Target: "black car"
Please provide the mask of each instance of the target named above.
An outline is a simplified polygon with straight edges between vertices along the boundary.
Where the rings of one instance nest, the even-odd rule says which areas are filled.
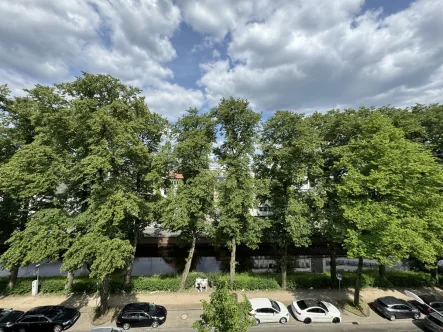
[[[443,297],[434,295],[419,295],[420,298],[424,301],[426,305],[416,302],[414,304],[423,312],[427,314],[431,313],[435,310],[436,311],[443,312]],[[431,308],[428,307],[430,306]]]
[[[127,304],[122,310],[117,318],[117,326],[122,327],[126,330],[132,327],[148,327],[150,326],[155,328],[162,324],[166,321],[167,311],[165,307],[157,305],[150,303],[143,302],[139,303],[135,303]]]
[[[31,309],[22,315],[14,324],[14,330],[20,332],[49,331],[60,332],[69,328],[76,322],[80,315],[80,313],[77,309],[69,308],[62,306],[39,306]]]
[[[405,318],[409,318],[420,319],[420,312],[418,308],[404,300],[390,296],[378,298],[373,304],[373,307],[381,314],[392,321],[396,319]]]
[[[24,313],[23,311],[18,311],[10,309],[0,309],[0,332],[4,332],[11,331],[13,330],[14,324]]]

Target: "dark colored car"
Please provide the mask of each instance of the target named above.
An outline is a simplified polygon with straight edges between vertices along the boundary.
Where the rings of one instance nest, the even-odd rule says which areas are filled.
[[[69,328],[76,322],[80,315],[80,313],[77,309],[69,308],[62,306],[39,306],[31,309],[22,315],[14,324],[14,330],[20,332],[49,331],[60,332]]]
[[[434,312],[430,314],[425,318],[425,323],[424,325],[426,330],[429,331],[435,332],[439,332],[443,331],[443,316],[439,316],[441,314]]]
[[[117,318],[117,326],[122,327],[126,330],[132,327],[151,327],[155,328],[162,324],[166,321],[167,311],[165,307],[157,305],[150,303],[142,302],[140,303],[135,303],[127,304],[122,310]]]
[[[403,300],[390,296],[378,298],[373,304],[373,307],[382,315],[392,321],[396,319],[407,318],[420,319],[420,312],[418,308],[404,300]]]
[[[427,305],[422,304],[417,302],[414,303],[422,312],[428,314],[434,311],[435,310],[436,311],[443,312],[443,297],[434,295],[419,295],[419,296]],[[431,308],[428,307],[430,306]]]
[[[0,309],[0,332],[6,332],[13,331],[13,329],[15,322],[25,313],[22,311],[18,311],[10,309]]]

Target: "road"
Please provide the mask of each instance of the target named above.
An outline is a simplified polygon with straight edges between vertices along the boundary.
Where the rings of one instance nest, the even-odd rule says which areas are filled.
[[[352,331],[364,332],[421,332],[425,331],[423,325],[423,319],[415,322],[390,322],[371,324],[352,325],[348,323],[342,324],[316,324],[297,326],[291,325],[269,324],[264,324],[257,327],[253,327],[248,330],[251,332],[292,332],[296,331],[317,332],[354,332]],[[160,332],[164,331],[173,332],[196,332],[192,329],[183,327],[174,328],[166,327],[161,327],[157,329],[147,328],[134,328],[129,331],[135,332],[145,332],[149,331],[151,332],[156,331]],[[80,331],[83,332],[89,332],[87,331]]]

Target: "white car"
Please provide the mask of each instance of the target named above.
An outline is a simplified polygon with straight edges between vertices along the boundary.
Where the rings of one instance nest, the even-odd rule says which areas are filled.
[[[269,323],[278,322],[285,325],[289,319],[289,311],[283,303],[266,298],[254,298],[249,300],[251,304],[253,310],[248,315],[255,317],[255,325],[262,323]]]
[[[302,321],[307,324],[314,322],[326,322],[341,323],[341,314],[338,308],[328,302],[322,301],[315,299],[304,299],[300,300],[293,301],[291,307],[294,315],[297,320]]]

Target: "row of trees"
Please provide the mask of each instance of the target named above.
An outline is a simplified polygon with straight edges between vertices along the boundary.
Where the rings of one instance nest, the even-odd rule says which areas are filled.
[[[260,115],[251,110],[246,99],[222,99],[217,107],[204,114],[192,108],[172,125],[159,115],[149,111],[139,89],[125,85],[111,76],[85,74],[73,82],[32,88],[25,97],[10,97],[5,86],[0,89],[0,216],[1,220],[0,235],[10,246],[0,259],[10,271],[10,287],[12,287],[19,267],[47,260],[62,259],[62,269],[68,272],[67,289],[72,285],[74,271],[89,263],[92,277],[100,283],[101,311],[106,313],[109,277],[124,268],[128,287],[137,242],[146,226],[155,223],[167,230],[179,232],[190,248],[181,282],[182,289],[190,269],[196,242],[200,237],[209,236],[218,245],[227,246],[231,252],[230,275],[231,285],[235,277],[236,247],[241,244],[254,248],[261,241],[273,241],[278,248],[283,288],[286,284],[289,246],[308,246],[313,238],[328,239],[333,259],[336,247],[344,246],[350,256],[359,258],[358,276],[362,276],[363,258],[375,258],[384,266],[411,256],[432,267],[442,252],[442,191],[443,173],[440,162],[442,157],[443,107],[438,105],[416,106],[410,109],[384,108],[335,111],[307,116],[287,111],[278,111],[262,123]],[[264,202],[271,204],[272,212],[268,218],[254,217],[249,210]],[[209,169],[210,162],[219,163],[224,180],[217,183],[218,172]],[[170,186],[172,173],[183,173],[183,181],[177,186]],[[331,259],[331,277],[335,278],[335,263]],[[355,303],[358,301],[359,278],[357,278]],[[218,137],[223,142],[214,148]]]

